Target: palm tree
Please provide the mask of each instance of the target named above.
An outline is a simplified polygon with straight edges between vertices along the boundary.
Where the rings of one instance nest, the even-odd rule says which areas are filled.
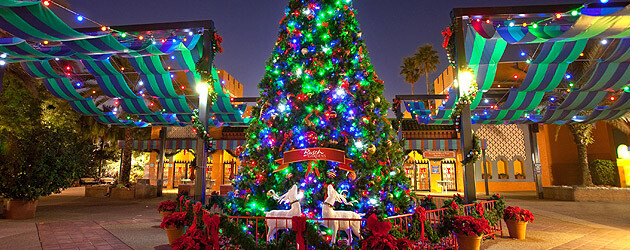
[[[434,94],[435,90],[433,85],[429,81],[429,74],[433,73],[437,70],[437,66],[440,62],[438,52],[433,49],[432,45],[427,43],[423,46],[419,47],[414,55],[414,60],[419,68],[419,74],[425,74],[426,78],[427,88],[427,92],[430,94]]]
[[[414,84],[419,80],[420,74],[419,69],[416,62],[415,61],[415,57],[413,56],[409,56],[411,57],[407,57],[403,58],[403,65],[401,66],[401,70],[399,74],[404,76],[406,82],[407,82],[412,85],[411,86],[411,94],[414,94]]]

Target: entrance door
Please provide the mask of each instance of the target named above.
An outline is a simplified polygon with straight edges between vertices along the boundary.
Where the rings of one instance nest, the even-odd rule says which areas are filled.
[[[456,166],[454,161],[442,161],[441,164],[441,176],[443,181],[451,181],[451,182],[447,184],[447,190],[452,191],[450,190],[454,191],[457,189],[456,176]]]
[[[422,161],[418,161],[416,166],[417,172],[416,178],[418,182],[418,188],[419,190],[428,191],[430,190],[430,163],[427,159]]]

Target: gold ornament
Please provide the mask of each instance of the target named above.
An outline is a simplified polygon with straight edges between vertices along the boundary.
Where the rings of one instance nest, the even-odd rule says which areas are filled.
[[[372,143],[368,148],[367,150],[369,154],[374,154],[376,150],[376,148]]]
[[[377,96],[374,100],[376,103],[380,103],[381,100],[380,97]]]
[[[336,173],[332,171],[328,171],[327,174],[328,177],[330,178],[334,178],[336,177]]]
[[[292,173],[288,173],[286,176],[286,179],[289,179],[293,177],[293,174]]]
[[[354,172],[349,172],[347,175],[348,178],[352,181],[354,181],[356,178],[356,173]]]

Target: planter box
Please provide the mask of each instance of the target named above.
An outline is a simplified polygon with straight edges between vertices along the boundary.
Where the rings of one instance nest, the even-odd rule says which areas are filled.
[[[137,199],[148,198],[152,198],[157,197],[157,186],[142,184],[139,183],[135,185],[135,198]]]
[[[86,186],[85,189],[85,197],[103,197],[106,195],[108,186]]]
[[[135,188],[133,187],[128,189],[126,188],[112,188],[111,191],[110,197],[114,199],[134,199],[135,197]]]
[[[549,199],[569,201],[630,201],[630,189],[626,188],[606,187],[579,187],[575,186],[571,187],[567,186],[554,186],[550,187],[543,187],[543,195],[545,199]]]

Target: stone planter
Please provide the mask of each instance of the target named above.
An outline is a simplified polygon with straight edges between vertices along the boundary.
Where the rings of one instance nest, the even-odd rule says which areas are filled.
[[[169,241],[169,245],[173,245],[171,244],[180,237],[182,236],[182,234],[183,228],[177,228],[173,226],[166,228],[165,229]]]
[[[510,237],[513,238],[521,240],[526,238],[526,227],[528,223],[528,222],[523,221],[509,220],[505,220],[505,221],[507,225]]]
[[[152,198],[157,197],[157,186],[142,184],[139,183],[134,186],[135,190],[135,199]]]
[[[630,201],[630,188],[604,187],[579,187],[575,186],[571,187],[567,186],[553,186],[551,187],[543,187],[543,195],[545,199],[561,200],[568,201]]]
[[[104,197],[106,196],[108,187],[106,186],[85,186],[85,197]]]
[[[8,201],[7,209],[5,215],[6,219],[29,219],[34,218],[36,210],[37,200],[28,201],[12,199]]]
[[[482,238],[482,236],[468,236],[463,234],[457,233],[455,235],[457,240],[458,248],[460,250],[479,250]]]
[[[128,199],[134,199],[135,197],[135,188],[131,187],[133,188],[113,188],[111,189],[110,198],[117,199],[125,200]]]

